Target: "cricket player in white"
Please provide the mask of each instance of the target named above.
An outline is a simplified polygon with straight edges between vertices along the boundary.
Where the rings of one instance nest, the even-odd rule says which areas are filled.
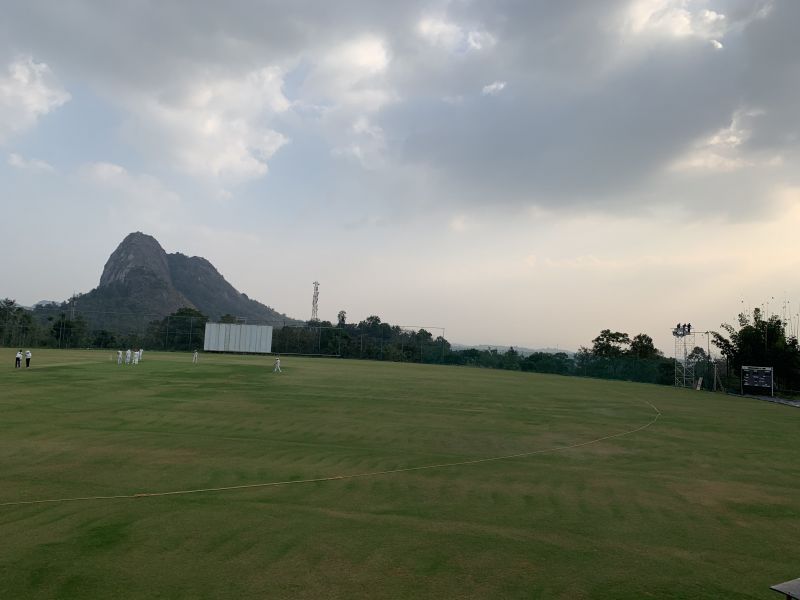
[[[199,350],[195,349],[193,354],[193,358],[192,360],[193,364],[198,363],[199,360],[198,351]]]
[[[122,351],[120,350],[118,350],[117,357],[117,365],[121,365],[123,361]]]
[[[131,351],[129,348],[126,352],[125,357],[125,364],[127,365],[131,363]]]
[[[280,357],[278,356],[275,361],[274,366],[273,372],[276,372],[281,373]]]
[[[138,365],[139,361],[139,352],[138,350],[133,353],[133,363],[134,365]]]
[[[143,349],[139,349],[139,361],[141,361],[143,356]]]

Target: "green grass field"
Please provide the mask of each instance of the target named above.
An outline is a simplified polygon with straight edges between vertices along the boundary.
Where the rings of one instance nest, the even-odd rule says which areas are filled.
[[[284,357],[284,374],[272,375],[270,358],[201,355],[201,364],[192,366],[190,356],[147,352],[138,367],[116,367],[108,352],[35,350],[32,370],[12,370],[14,349],[2,349],[0,359],[0,503],[91,496],[126,495],[348,475],[514,454],[574,444],[635,429],[653,420],[655,404],[663,416],[642,431],[572,449],[498,461],[330,481],[181,495],[0,506],[0,599],[55,598],[692,598],[777,598],[768,585],[800,576],[800,410],[758,401],[647,385],[463,368]]]

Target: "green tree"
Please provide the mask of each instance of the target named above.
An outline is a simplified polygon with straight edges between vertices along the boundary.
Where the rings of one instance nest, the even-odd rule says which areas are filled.
[[[16,324],[16,312],[18,308],[15,299],[5,298],[0,301],[0,345],[5,346],[12,345],[12,332]]]
[[[68,318],[66,314],[62,312],[53,322],[50,331],[53,345],[59,348],[67,348],[84,347],[89,344],[88,329],[88,324],[82,315],[78,315],[73,319]]]
[[[509,347],[509,349],[504,353],[502,363],[502,368],[509,370],[520,370],[520,355],[513,347]]]
[[[208,321],[208,317],[194,308],[183,307],[161,320],[152,322],[148,327],[144,342],[147,346],[156,348],[160,347],[166,350],[183,351],[190,351],[202,347],[204,339],[205,325]]]
[[[359,328],[364,329],[370,332],[380,332],[381,318],[375,315],[372,315],[363,321],[359,323]]]
[[[710,359],[705,349],[699,346],[695,346],[692,350],[687,356],[687,361],[691,362],[696,364],[706,362]]]
[[[654,346],[653,340],[649,335],[642,333],[635,335],[630,344],[628,354],[639,359],[654,359],[659,357],[663,354]]]
[[[743,365],[760,366],[772,366],[775,371],[775,381],[779,388],[790,389],[799,389],[800,383],[800,351],[797,338],[786,333],[786,325],[776,314],[765,318],[761,310],[757,308],[753,310],[752,317],[742,312],[738,317],[738,327],[724,323],[720,326],[725,333],[712,332],[712,342],[726,359],[728,370],[738,374]]]
[[[95,331],[92,344],[94,347],[101,348],[112,348],[117,346],[116,336],[112,333],[102,328],[101,330]]]
[[[616,358],[622,356],[626,351],[631,342],[627,333],[617,332],[613,332],[609,329],[603,329],[597,337],[592,340],[592,353],[595,357],[610,358]]]
[[[38,340],[40,334],[38,324],[30,312],[17,304],[15,300],[8,298],[0,300],[0,346],[10,346],[15,345],[19,346],[32,345]]]

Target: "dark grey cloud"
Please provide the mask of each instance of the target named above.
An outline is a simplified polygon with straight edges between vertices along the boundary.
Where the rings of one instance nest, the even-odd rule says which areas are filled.
[[[718,3],[717,10],[731,8],[722,50],[715,49],[707,35],[620,40],[620,32],[609,33],[629,3],[589,3],[576,12],[556,3],[504,2],[492,19],[499,42],[489,59],[462,65],[462,81],[452,69],[441,78],[472,95],[456,106],[438,104],[432,95],[424,102],[396,105],[385,114],[388,130],[407,132],[398,151],[405,161],[436,167],[452,194],[478,202],[506,201],[554,206],[642,202],[647,197],[660,202],[681,203],[697,185],[717,191],[707,202],[687,201],[687,209],[705,208],[734,213],[764,199],[780,170],[769,166],[771,176],[760,178],[756,164],[768,152],[789,157],[797,152],[797,105],[800,100],[800,41],[792,25],[800,22],[800,4],[777,1],[764,16],[755,16],[755,3]],[[737,152],[743,165],[753,163],[745,177],[715,172],[685,176],[671,175],[670,190],[679,182],[688,186],[677,195],[658,199],[646,188],[664,185],[665,170],[698,143],[729,126],[737,111],[754,111]],[[498,97],[482,98],[477,93],[479,79],[485,82],[500,79],[508,84]],[[422,78],[426,85],[437,77],[423,69]],[[751,180],[742,194],[741,179]],[[780,175],[791,181],[791,173]]]
[[[745,102],[764,110],[747,145],[753,149],[786,148],[796,151],[800,142],[800,113],[797,108],[800,104],[800,39],[797,28],[800,23],[800,3],[785,0],[776,3],[768,18],[754,22],[743,32],[740,42],[741,76],[742,96]]]
[[[291,2],[240,0],[223,5],[212,0],[189,2],[171,0],[133,1],[108,3],[94,0],[71,0],[55,3],[44,0],[31,0],[4,7],[4,18],[1,25],[6,52],[33,52],[91,82],[100,79],[125,80],[132,85],[160,84],[165,80],[207,69],[243,70],[291,59],[310,49],[324,47],[344,38],[371,30],[382,32],[411,21],[420,10],[421,2],[377,3],[364,0],[339,2]]]
[[[691,59],[686,55],[655,56],[648,59],[646,66],[609,77],[601,85],[569,92],[542,87],[520,73],[509,73],[507,89],[496,98],[475,97],[463,105],[435,110],[434,127],[410,134],[405,143],[404,156],[407,160],[430,161],[445,169],[462,172],[470,187],[483,181],[491,188],[500,184],[521,194],[531,190],[550,195],[586,195],[634,183],[672,157],[694,138],[725,126],[737,104],[729,78],[725,76],[724,65],[709,65],[715,57],[710,54]]]
[[[788,167],[762,166],[774,154],[787,162],[797,155],[800,131],[796,107],[800,102],[800,36],[796,35],[800,4],[791,0],[719,0],[688,5],[696,32],[669,33],[685,4],[664,2],[649,30],[631,32],[625,29],[633,0],[562,2],[521,0],[428,2],[420,1],[271,2],[244,0],[230,3],[161,1],[109,3],[85,0],[31,0],[6,7],[0,30],[5,57],[23,51],[49,63],[61,77],[81,81],[112,94],[141,89],[164,96],[182,93],[181,85],[207,73],[238,74],[273,64],[289,70],[287,86],[300,102],[295,113],[275,118],[286,134],[300,144],[323,119],[314,111],[319,97],[304,98],[316,73],[310,62],[323,60],[329,50],[357,36],[374,35],[384,40],[391,59],[380,84],[393,100],[364,113],[364,127],[374,138],[357,149],[383,153],[383,160],[362,160],[369,168],[393,172],[387,182],[418,168],[430,178],[432,196],[445,203],[614,208],[683,201],[700,188],[712,196],[709,201],[686,200],[688,208],[737,213],[777,183],[794,181]],[[751,111],[739,144],[726,149],[729,171],[712,168],[677,174],[669,167],[730,124],[737,111]],[[437,45],[419,35],[418,24],[422,18],[434,18],[464,33],[479,32],[493,42],[480,49]],[[331,146],[332,161],[358,155],[352,140],[341,141],[359,114],[356,108],[329,119],[318,133]],[[725,14],[723,35],[716,41],[702,10]],[[496,81],[506,85],[497,95],[483,95],[480,90]],[[404,192],[392,187],[382,195],[391,201]]]

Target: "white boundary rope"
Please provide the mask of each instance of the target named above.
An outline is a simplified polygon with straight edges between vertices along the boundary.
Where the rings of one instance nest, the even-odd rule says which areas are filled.
[[[425,470],[463,466],[520,458],[541,454],[563,451],[591,445],[600,442],[633,434],[643,430],[654,424],[662,414],[656,406],[644,400],[656,413],[648,423],[633,429],[574,444],[500,456],[445,463],[434,464],[352,474],[295,480],[266,482],[249,484],[158,492],[148,492],[128,494],[15,501],[0,503],[0,507],[46,504],[87,501],[135,499],[230,491],[282,486],[363,478]]]

